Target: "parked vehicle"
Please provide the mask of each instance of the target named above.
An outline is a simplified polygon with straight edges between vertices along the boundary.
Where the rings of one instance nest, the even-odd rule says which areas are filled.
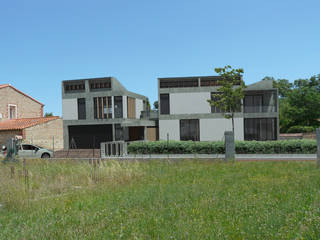
[[[53,157],[53,152],[49,150],[35,145],[29,144],[20,144],[18,148],[18,156],[24,158],[49,158]]]
[[[23,158],[49,158],[53,157],[53,152],[49,150],[35,145],[29,144],[19,144],[18,147],[17,156]],[[7,150],[5,146],[3,146],[0,152],[0,157],[5,157],[7,153]]]

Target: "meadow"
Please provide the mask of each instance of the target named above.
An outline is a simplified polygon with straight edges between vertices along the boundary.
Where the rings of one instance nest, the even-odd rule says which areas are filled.
[[[25,164],[0,164],[0,239],[320,239],[320,171],[314,162],[246,162],[225,163],[218,161],[211,162],[188,160],[178,162],[162,161],[138,162],[130,161],[110,161],[92,164],[85,162],[70,160],[51,161],[35,160],[27,160]]]

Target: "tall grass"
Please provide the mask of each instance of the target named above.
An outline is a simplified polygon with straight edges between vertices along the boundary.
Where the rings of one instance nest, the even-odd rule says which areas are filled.
[[[10,180],[10,165],[0,165],[1,183],[0,203],[4,204],[0,209],[0,239],[320,239],[320,172],[312,162],[244,162],[228,163],[192,161],[173,162],[163,161],[154,161],[141,163],[109,161],[100,165],[99,173],[95,172],[93,165],[82,162],[46,162],[33,160],[25,166],[30,172],[29,190],[25,191],[25,183],[17,176]]]

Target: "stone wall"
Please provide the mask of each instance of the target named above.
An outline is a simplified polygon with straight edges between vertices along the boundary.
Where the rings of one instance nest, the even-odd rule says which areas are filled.
[[[17,118],[27,118],[42,117],[43,113],[43,106],[39,103],[20,93],[10,87],[7,87],[0,89],[0,112],[2,115],[2,120],[5,120],[9,118],[8,113],[8,106],[9,104],[16,105],[17,107]]]
[[[53,138],[54,140],[54,149],[56,150],[63,149],[63,122],[61,118],[60,118],[48,122],[31,127],[25,129],[24,134],[25,132],[25,138],[24,142],[33,144],[52,150],[53,148]]]
[[[4,131],[0,131],[0,147],[1,147],[6,144],[6,143],[8,139],[8,138],[12,138],[16,136],[17,135],[22,136],[22,130],[2,130]]]

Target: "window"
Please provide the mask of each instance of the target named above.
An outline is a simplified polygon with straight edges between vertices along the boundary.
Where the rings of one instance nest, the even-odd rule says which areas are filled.
[[[119,141],[124,140],[123,131],[123,129],[120,124],[115,124],[115,141]]]
[[[123,100],[122,96],[115,96],[114,99],[114,110],[115,118],[123,118]]]
[[[244,101],[244,112],[249,113],[263,112],[263,95],[246,95]]]
[[[169,94],[160,94],[160,114],[170,114],[170,101]]]
[[[211,106],[211,113],[223,113],[224,111],[218,107],[216,106]],[[220,96],[213,96],[213,94],[219,95],[222,93],[215,92],[211,92],[211,99],[212,101],[216,101],[220,100]]]
[[[160,88],[176,88],[193,87],[197,87],[199,86],[198,82],[198,78],[194,79],[161,79],[160,82]]]
[[[83,82],[71,82],[69,83],[65,83],[64,88],[65,88],[65,92],[67,93],[74,92],[84,92],[85,88],[85,83]]]
[[[8,113],[9,119],[16,119],[17,117],[17,107],[18,106],[14,105],[9,104],[8,109]]]
[[[199,119],[181,119],[180,122],[180,140],[185,141],[190,140],[195,141],[199,141],[200,139],[200,138]]]
[[[245,140],[256,140],[260,141],[271,140],[276,140],[277,136],[277,120],[274,118],[253,118],[251,119],[245,119],[244,122],[244,129],[245,127],[244,133],[245,137],[244,135]]]
[[[96,97],[93,99],[94,103],[94,118],[97,119],[107,119],[112,118],[112,99],[109,95],[109,97]]]
[[[23,144],[23,146],[22,144],[23,150],[38,150],[38,148],[32,145],[27,144]]]
[[[111,89],[111,79],[98,79],[94,80],[90,80],[90,90],[101,89]]]
[[[80,98],[76,101],[78,101],[78,119],[86,119],[86,107],[85,98]]]

